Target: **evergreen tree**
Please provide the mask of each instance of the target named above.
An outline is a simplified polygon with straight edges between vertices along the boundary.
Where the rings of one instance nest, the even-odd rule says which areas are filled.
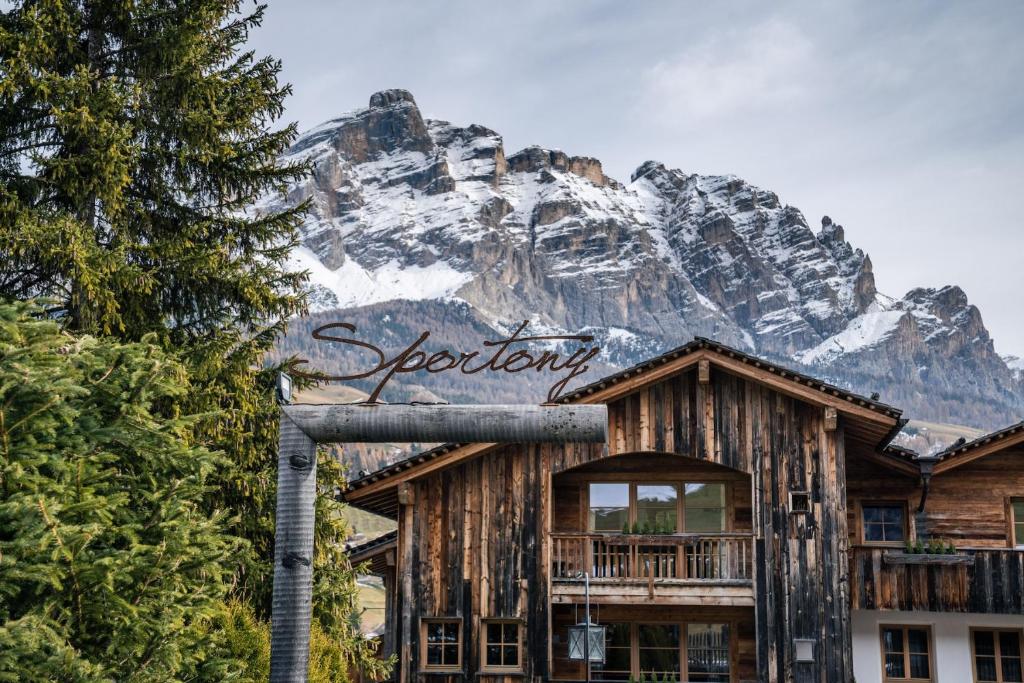
[[[192,415],[171,415],[188,388],[183,367],[148,342],[127,343],[63,334],[54,322],[31,319],[25,305],[0,304],[0,681],[74,680],[167,681],[198,677],[220,681],[235,667],[207,634],[207,621],[219,611],[230,577],[231,559],[242,544],[223,532],[224,512],[208,515],[200,504],[211,473],[224,464],[221,457],[191,443]]]
[[[248,34],[262,19],[263,7],[244,15],[238,0],[66,0],[21,1],[0,15],[0,297],[19,299],[44,296],[56,302],[48,311],[70,331],[114,335],[129,342],[147,338],[183,359],[190,388],[182,409],[205,417],[192,426],[197,441],[228,455],[226,467],[216,470],[204,500],[207,511],[229,510],[228,531],[248,541],[234,560],[233,594],[251,605],[257,618],[269,619],[273,547],[277,409],[272,388],[276,368],[264,366],[264,357],[292,315],[303,312],[302,273],[290,272],[287,262],[304,206],[272,213],[249,210],[267,193],[277,191],[309,169],[275,162],[295,134],[293,125],[274,130],[290,87],[279,84],[280,63],[245,50]],[[353,615],[337,618],[355,589],[354,576],[343,557],[327,556],[345,537],[344,521],[337,514],[318,517],[319,562],[341,562],[318,577],[318,593],[342,601],[314,606],[326,632],[352,660],[367,661],[369,648],[353,628]],[[340,484],[338,469],[325,467],[320,481],[327,496]]]

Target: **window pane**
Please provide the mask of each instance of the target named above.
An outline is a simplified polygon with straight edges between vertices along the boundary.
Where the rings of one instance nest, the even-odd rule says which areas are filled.
[[[994,656],[995,652],[994,637],[994,633],[990,631],[974,631],[974,638],[975,654],[981,656]]]
[[[883,639],[884,649],[886,653],[903,653],[903,633],[902,629],[886,628],[883,631]]]
[[[920,629],[908,629],[908,638],[909,652],[914,653],[928,653],[929,649],[928,644],[928,631]]]
[[[608,681],[625,681],[629,678],[631,666],[631,652],[629,648],[607,648],[604,666],[597,663],[592,665],[593,680]]]
[[[890,524],[902,525],[903,519],[903,509],[900,507],[893,506],[882,508],[882,518],[885,523]]]
[[[998,681],[996,670],[995,658],[990,656],[976,656],[975,663],[979,683],[993,683]]]
[[[488,645],[486,649],[486,664],[490,666],[501,666],[501,647],[496,645]]]
[[[445,645],[443,654],[444,658],[444,663],[448,665],[456,665],[458,662],[458,645]]]
[[[1000,648],[1000,652],[1001,656],[1020,657],[1020,637],[1018,632],[1008,631],[999,632]]]
[[[459,623],[455,622],[449,622],[444,624],[444,637],[447,642],[458,642]]]
[[[518,648],[514,645],[505,645],[503,648],[503,666],[514,666],[518,665]]]
[[[679,627],[674,625],[640,625],[638,629],[640,647],[679,648]]]
[[[685,531],[690,532],[720,532],[726,529],[725,484],[715,484],[688,483],[685,487]]]
[[[687,647],[689,678],[693,683],[728,683],[730,674],[729,645],[729,630],[727,624],[687,624]]]
[[[725,484],[688,483],[685,487],[686,505],[693,505],[697,507],[725,507]]]
[[[606,656],[604,665],[593,663],[593,681],[625,681],[629,678],[631,666],[631,628],[629,624],[620,623],[606,624]]]
[[[488,623],[486,631],[486,639],[488,643],[493,643],[501,640],[501,634],[502,624]]]
[[[606,625],[606,647],[623,647],[630,648],[631,642],[630,625],[625,623],[615,623]]]
[[[1019,547],[1024,547],[1024,499],[1017,499],[1012,502],[1012,513],[1014,525],[1014,544]]]
[[[592,530],[599,531],[621,531],[628,520],[629,498],[629,484],[590,484],[590,525]]]
[[[513,623],[506,623],[504,626],[504,639],[506,643],[518,643],[518,625]]]
[[[441,646],[429,645],[427,647],[427,664],[434,665],[441,665]]]
[[[1006,683],[1021,683],[1022,679],[1022,674],[1021,659],[1016,657],[1003,657],[1001,661],[1003,680]]]
[[[911,678],[917,678],[926,679],[930,677],[930,670],[928,654],[910,654],[910,660]]]
[[[440,623],[428,623],[426,628],[427,634],[427,639],[428,643],[437,643],[441,641],[443,637],[443,625]]]
[[[639,648],[639,663],[641,671],[663,673],[667,672],[677,673],[681,670],[680,665],[680,651],[677,649],[661,649]]]
[[[725,509],[691,509],[686,509],[685,524],[687,532],[721,532],[725,530]]]
[[[673,485],[637,485],[637,521],[642,527],[645,523],[657,533],[670,533],[676,531],[677,511],[677,488]]]
[[[885,657],[885,676],[891,678],[905,678],[904,658],[902,654],[887,654]]]
[[[903,541],[905,536],[904,529],[905,512],[903,506],[893,505],[864,505],[862,509],[863,524],[865,540],[871,542],[890,542]]]

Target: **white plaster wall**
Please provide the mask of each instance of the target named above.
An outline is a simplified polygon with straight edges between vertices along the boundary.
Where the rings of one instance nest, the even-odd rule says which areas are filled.
[[[856,683],[882,683],[882,664],[879,626],[883,624],[906,625],[929,625],[932,630],[933,662],[935,666],[934,679],[937,683],[971,683],[973,679],[969,633],[970,627],[1009,627],[1024,628],[1024,616],[949,613],[852,610],[854,671]]]

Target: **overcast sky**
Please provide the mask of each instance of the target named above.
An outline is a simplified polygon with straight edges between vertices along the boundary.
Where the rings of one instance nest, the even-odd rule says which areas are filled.
[[[643,160],[656,159],[687,172],[735,174],[777,193],[782,201],[801,209],[815,230],[825,213],[846,228],[847,239],[870,254],[880,290],[897,298],[913,287],[959,284],[979,308],[1000,352],[1024,355],[1024,43],[1024,2],[895,3],[671,2],[484,2],[271,0],[266,23],[252,39],[257,52],[282,58],[285,78],[295,86],[286,115],[303,129],[365,104],[373,91],[396,87],[411,90],[425,115],[461,124],[478,123],[502,133],[508,154],[532,143],[602,159],[606,173],[623,181]]]

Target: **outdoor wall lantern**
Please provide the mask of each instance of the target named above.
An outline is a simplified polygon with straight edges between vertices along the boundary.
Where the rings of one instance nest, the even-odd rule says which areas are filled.
[[[568,628],[568,637],[569,659],[581,661],[587,659],[587,651],[586,634],[588,630],[587,624],[580,624]],[[590,623],[589,628],[589,662],[603,663],[605,659],[605,647],[606,627]]]
[[[812,663],[815,661],[814,656],[814,647],[815,641],[812,639],[794,639],[795,649],[795,658],[797,663]]]

